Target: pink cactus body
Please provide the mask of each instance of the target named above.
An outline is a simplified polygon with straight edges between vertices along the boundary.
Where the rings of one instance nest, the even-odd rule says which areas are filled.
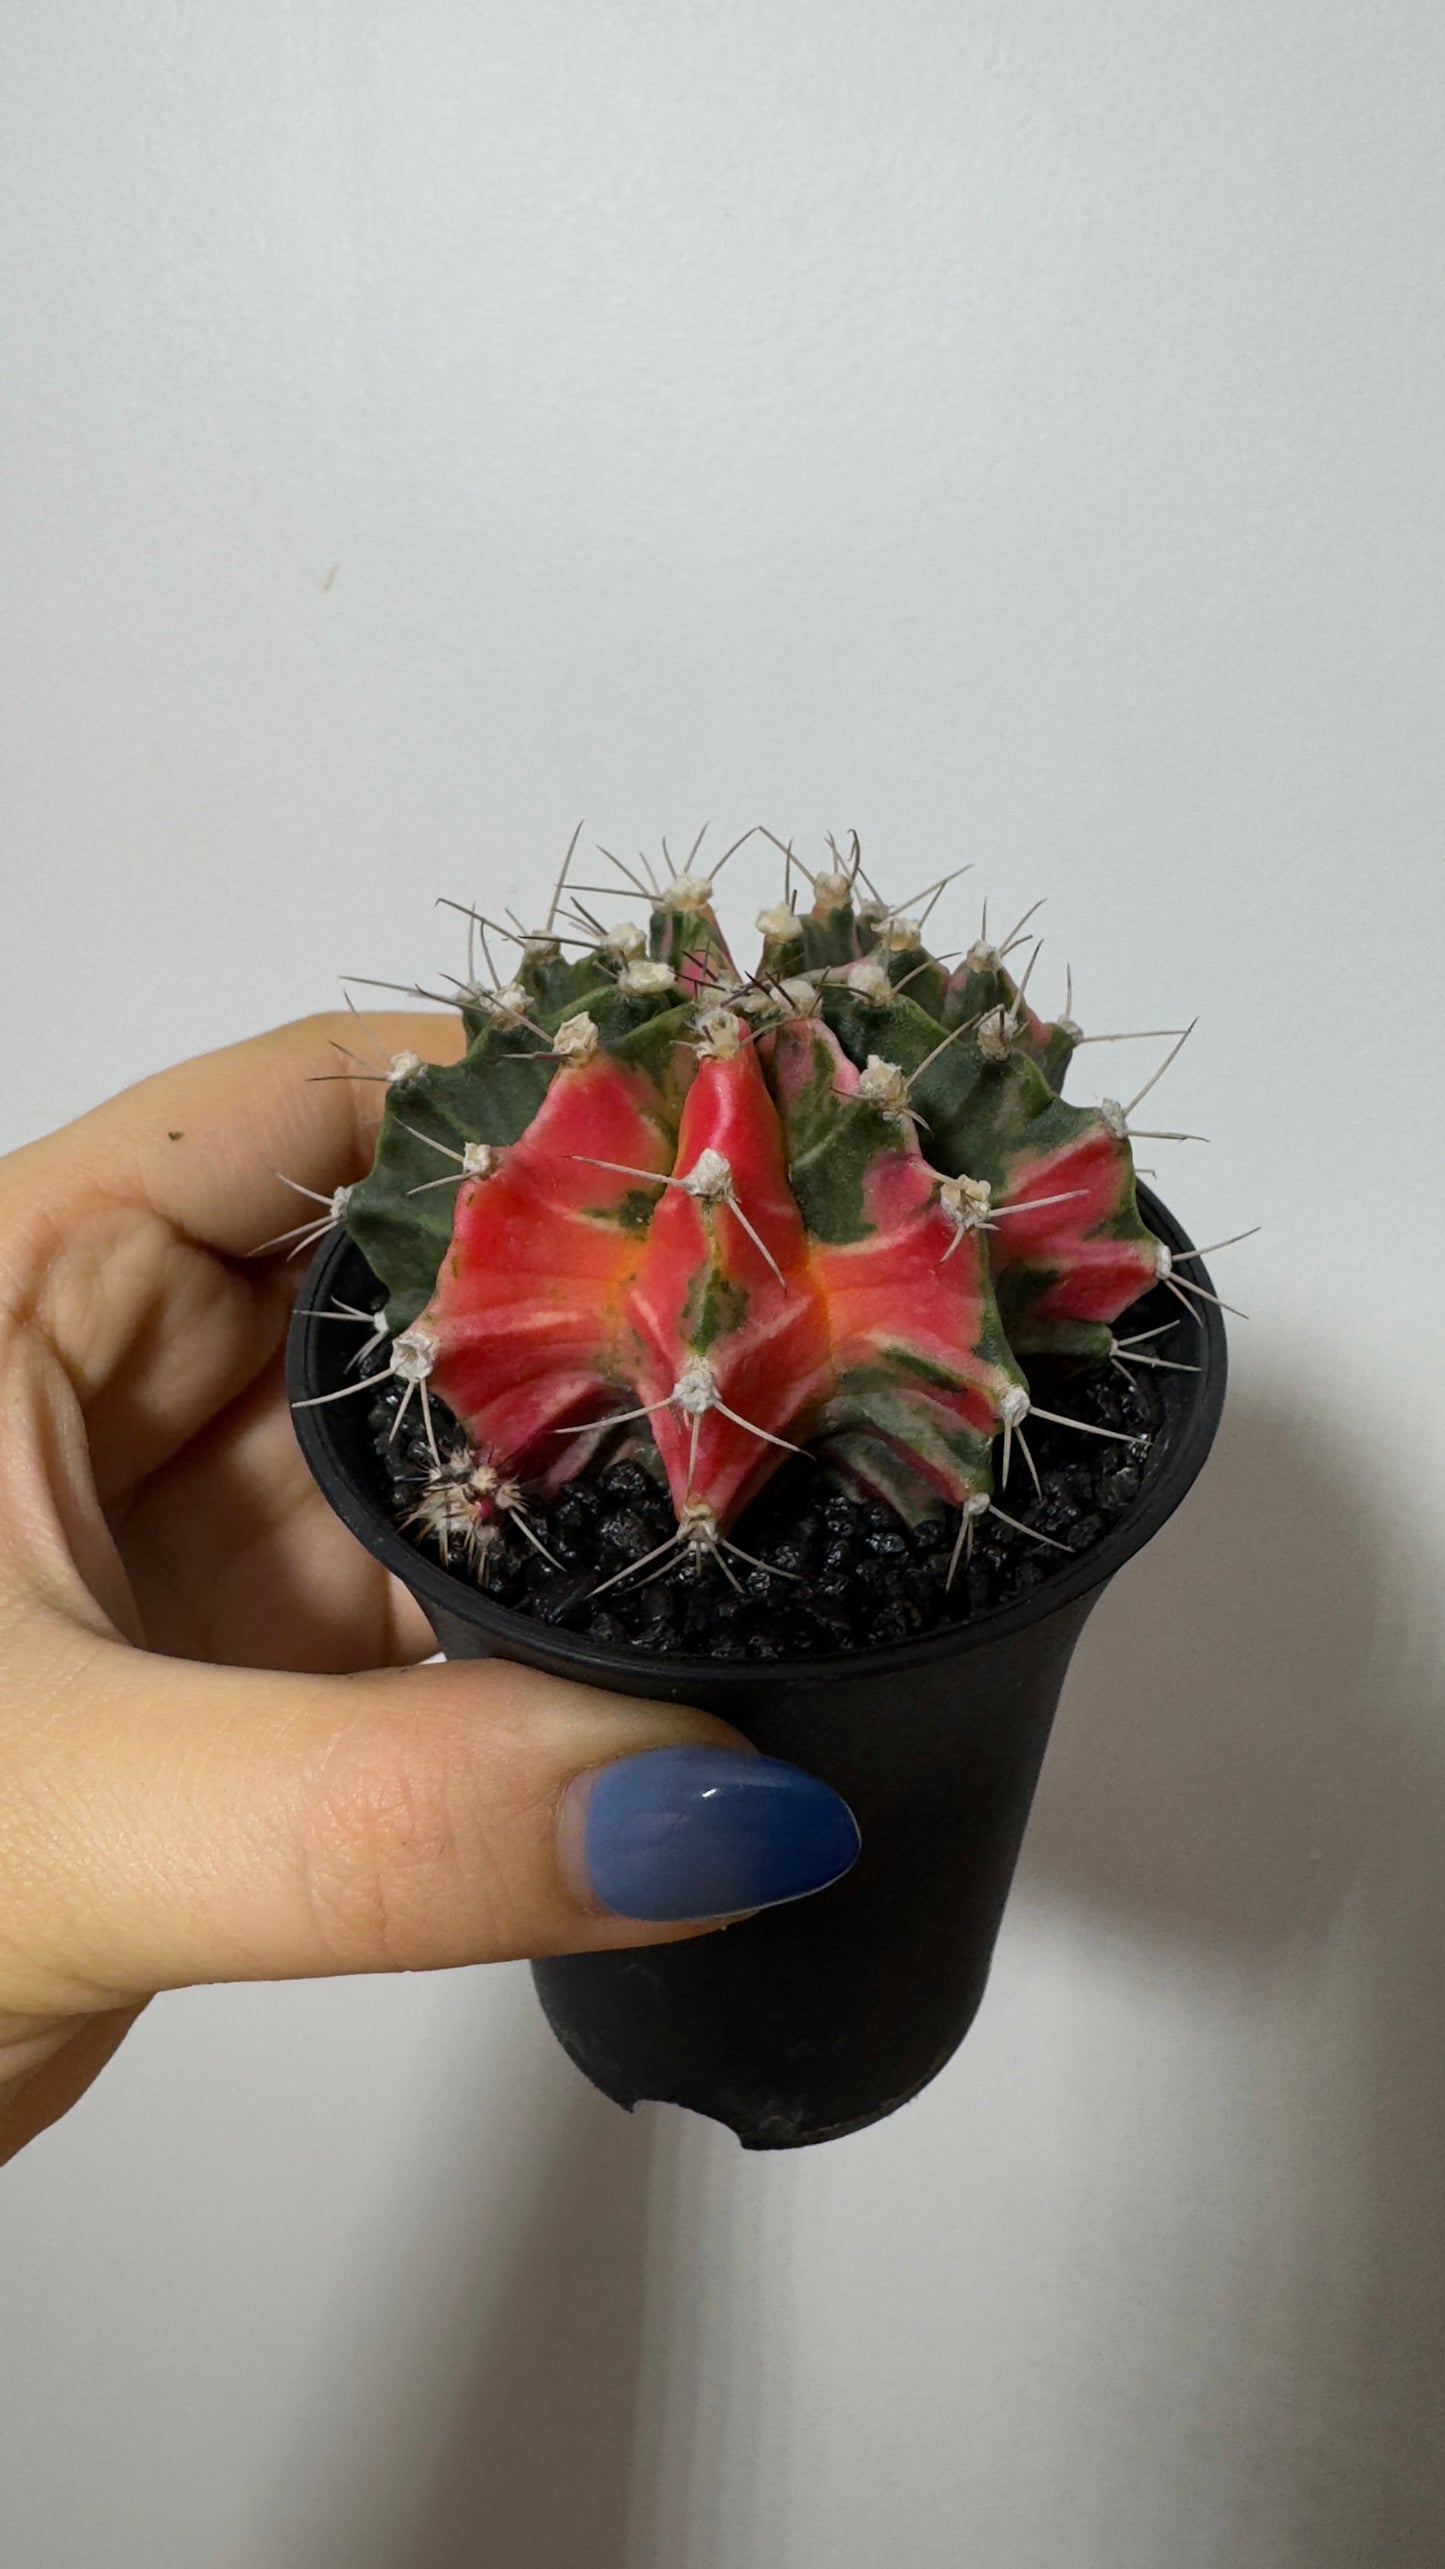
[[[1157,1244],[1139,1222],[1135,1206],[1132,1161],[1127,1146],[1100,1115],[1080,1115],[1070,1140],[1049,1150],[1021,1150],[1007,1165],[1008,1214],[993,1233],[992,1266],[1001,1301],[1008,1308],[1010,1343],[1020,1352],[1051,1352],[1075,1344],[1082,1353],[1090,1342],[1072,1338],[1073,1324],[1108,1325],[1155,1282],[1159,1271]],[[1015,1210],[1039,1198],[1039,1211]]]
[[[461,1185],[449,1251],[420,1325],[434,1333],[438,1352],[432,1379],[441,1397],[476,1433],[483,1450],[515,1472],[571,1468],[578,1447],[558,1447],[553,1431],[586,1420],[615,1405],[629,1378],[622,1351],[624,1303],[645,1247],[647,1202],[637,1179],[591,1164],[600,1159],[663,1176],[671,1163],[671,1139],[656,1119],[656,1093],[646,1078],[599,1053],[588,1063],[560,1067],[526,1136],[502,1153],[494,1174]]]
[[[940,1175],[928,1166],[907,1108],[880,1109],[865,1098],[860,1072],[821,1022],[794,1020],[767,1039],[779,1101],[797,1152],[821,1167],[833,1137],[836,1159],[829,1212],[814,1211],[839,1236],[813,1239],[810,1265],[827,1315],[834,1388],[820,1419],[824,1434],[863,1432],[902,1454],[939,1498],[957,1505],[985,1484],[988,1447],[997,1429],[1000,1402],[1016,1376],[998,1327],[982,1233],[951,1220],[943,1205]]]
[[[830,1424],[867,1426],[886,1434],[944,1500],[959,1505],[979,1486],[979,1451],[996,1433],[1000,1401],[1014,1375],[984,1353],[991,1300],[987,1258],[980,1233],[955,1234],[939,1204],[936,1180],[914,1145],[877,1170],[865,1197],[875,1233],[856,1244],[814,1248],[812,1264],[828,1314],[838,1391],[829,1407]]]
[[[996,1436],[1029,1393],[1018,1357],[1099,1361],[1113,1353],[1112,1322],[1160,1277],[1160,1249],[1138,1214],[1128,1131],[1117,1109],[1074,1109],[1057,1094],[1079,1029],[1035,1013],[996,949],[980,942],[951,976],[877,903],[854,908],[855,855],[833,850],[808,913],[782,903],[760,915],[766,971],[740,986],[703,877],[673,877],[653,904],[646,959],[617,937],[565,963],[554,939],[523,944],[518,987],[467,1003],[468,1053],[450,1070],[424,1070],[387,1098],[376,1167],[350,1194],[346,1221],[391,1294],[387,1323],[460,1423],[483,1472],[557,1487],[617,1431],[654,1448],[681,1524],[721,1536],[796,1447],[908,1512],[985,1503]],[[437,1151],[463,1167],[447,1231]]]
[[[675,1172],[681,1183],[664,1191],[627,1307],[637,1347],[635,1379],[643,1402],[666,1405],[689,1366],[705,1365],[716,1386],[717,1405],[694,1411],[676,1403],[654,1408],[653,1432],[678,1511],[688,1497],[707,1501],[720,1524],[729,1524],[782,1459],[785,1446],[829,1386],[828,1332],[800,1215],[788,1182],[782,1131],[754,1049],[702,1061],[684,1104]],[[688,1192],[689,1178],[729,1189],[719,1197]]]

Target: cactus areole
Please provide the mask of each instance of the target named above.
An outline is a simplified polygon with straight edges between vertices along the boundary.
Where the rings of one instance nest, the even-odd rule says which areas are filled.
[[[791,1457],[805,1454],[818,1485],[885,1508],[910,1532],[932,1520],[946,1530],[950,1586],[989,1516],[1055,1554],[1066,1547],[1017,1519],[1039,1481],[1027,1423],[1044,1419],[1128,1451],[1139,1426],[1097,1424],[1040,1403],[1089,1369],[1171,1366],[1185,1357],[1201,1294],[1140,1213],[1126,1108],[1067,1103],[1059,1091],[1081,1033],[1069,1014],[1042,1019],[1007,959],[1027,940],[979,938],[951,968],[926,949],[920,923],[861,893],[857,843],[811,878],[790,858],[782,899],[758,915],[762,957],[749,977],[734,963],[715,910],[713,878],[689,870],[647,883],[648,923],[600,928],[587,910],[515,940],[505,972],[459,985],[467,1049],[446,1068],[398,1054],[389,1067],[373,1169],[329,1204],[385,1292],[365,1356],[394,1383],[392,1417],[426,1433],[405,1522],[452,1567],[485,1587],[500,1530],[523,1534],[573,1481],[627,1458],[667,1491],[669,1534],[614,1576],[660,1577],[690,1555],[752,1563],[737,1523]],[[1172,1321],[1133,1340],[1121,1316],[1156,1286],[1172,1294]]]

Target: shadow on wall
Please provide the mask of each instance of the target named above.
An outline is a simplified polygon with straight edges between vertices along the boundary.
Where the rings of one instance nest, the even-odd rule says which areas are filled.
[[[294,2569],[474,2569],[626,2569],[637,2405],[642,2357],[652,2131],[596,2095],[551,2049],[524,1983],[515,1993],[526,2020],[506,2027],[509,2097],[497,2097],[498,2045],[480,2046],[438,2106],[439,2132],[429,2172],[409,2159],[404,2192],[389,2206],[380,2253],[367,2256],[360,2295],[332,2322],[330,2352],[314,2383],[315,2415],[298,2423],[299,2463],[275,2517],[273,2560]]]
[[[627,2569],[633,2444],[642,2355],[651,2135],[585,2089],[551,2134],[540,2139],[534,2194],[510,2250],[504,2282],[478,2320],[476,2343],[462,2358],[451,2422],[432,2458],[430,2488],[388,2569],[500,2569],[505,2562],[543,2569]]]
[[[1287,2120],[1274,2135],[1281,2179],[1304,2193],[1293,2214],[1309,2250],[1297,2281],[1299,2429],[1330,2441],[1321,2385],[1332,2382],[1352,2463],[1335,2448],[1324,2462],[1372,2563],[1445,2560],[1445,1968],[1445,1564],[1412,1546],[1403,1492],[1393,1519],[1362,1490],[1322,1393],[1299,1408],[1236,1403],[1209,1467],[1179,1518],[1103,1599],[1081,1645],[1046,1766],[1018,1882],[1023,1897],[1066,1902],[1147,1944],[1185,1940],[1257,1982],[1277,1973],[1303,2069]],[[1346,2325],[1327,2345],[1311,2335],[1311,2306]]]
[[[1324,1931],[1392,1808],[1410,1787],[1410,1715],[1381,1625],[1391,1583],[1388,1564],[1346,1460],[1317,1419],[1263,1404],[1230,1406],[1211,1462],[1178,1518],[1110,1588],[1087,1629],[1072,1669],[1031,1824],[1020,1881],[1221,1949],[1266,1951]]]
[[[1445,2347],[1445,1743],[1436,1738],[1438,1571],[1397,1555],[1392,1530],[1370,1521],[1323,1417],[1236,1402],[1209,1470],[1180,1517],[1102,1600],[1076,1661],[1025,1853],[1021,1896],[1070,1904],[1142,1943],[1201,1946],[1252,1983],[1279,1973],[1307,2010],[1302,2081],[1257,2143],[1300,2194],[1289,2301],[1299,2373],[1280,2428],[1301,2524],[1325,2492],[1335,2530],[1283,2556],[1412,2563],[1445,2558],[1445,2466],[1437,2426]],[[698,2197],[707,2197],[709,2256],[738,2226],[732,2146],[715,2133],[619,2115],[555,2055],[519,1981],[518,2077],[500,2114],[492,2041],[448,2102],[436,2185],[407,2176],[402,2249],[378,2260],[323,2395],[345,2408],[337,2433],[308,2441],[303,2487],[275,2559],[315,2569],[618,2569],[690,2556],[687,2512],[707,2508],[721,2418],[718,2347],[653,2349],[648,2406],[663,2396],[667,2445],[689,2460],[663,2487],[638,2445],[649,2257],[664,2308],[699,2285]],[[1363,2190],[1353,2203],[1318,2172],[1336,2133]],[[774,2496],[784,2471],[761,2411],[745,2428]],[[1347,2314],[1349,2344],[1323,2343],[1309,2316],[1317,2305],[1330,2330]],[[1247,2361],[1261,2315],[1241,2308],[1240,2358]]]

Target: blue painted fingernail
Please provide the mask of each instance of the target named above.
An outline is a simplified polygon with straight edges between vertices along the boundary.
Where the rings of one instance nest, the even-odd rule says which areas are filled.
[[[580,1847],[592,1897],[617,1915],[660,1922],[720,1917],[778,1904],[821,1889],[849,1870],[859,1853],[860,1833],[847,1803],[821,1780],[785,1762],[741,1751],[698,1745],[644,1751],[597,1770],[572,1789],[585,1796]]]

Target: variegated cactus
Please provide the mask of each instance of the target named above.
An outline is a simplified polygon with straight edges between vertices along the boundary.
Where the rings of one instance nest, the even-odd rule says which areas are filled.
[[[584,910],[576,939],[549,928],[520,942],[514,976],[460,987],[468,1049],[453,1068],[392,1062],[375,1166],[336,1209],[385,1288],[391,1372],[418,1394],[435,1457],[414,1521],[479,1565],[500,1512],[526,1528],[526,1492],[553,1493],[602,1449],[630,1439],[667,1479],[680,1547],[733,1550],[735,1521],[788,1454],[802,1447],[846,1486],[885,1500],[910,1522],[945,1507],[959,1511],[958,1555],[1005,1481],[1032,1405],[1026,1363],[1119,1359],[1114,1323],[1171,1265],[1139,1214],[1126,1111],[1067,1104],[1059,1093],[1080,1029],[1036,1015],[1001,946],[981,938],[952,972],[926,951],[920,924],[876,898],[860,899],[856,842],[793,903],[791,850],[781,903],[759,915],[762,961],[751,979],[734,967],[714,909],[714,877],[691,871],[644,887],[651,921],[606,932]],[[463,1426],[466,1445],[430,1437],[433,1393]]]

